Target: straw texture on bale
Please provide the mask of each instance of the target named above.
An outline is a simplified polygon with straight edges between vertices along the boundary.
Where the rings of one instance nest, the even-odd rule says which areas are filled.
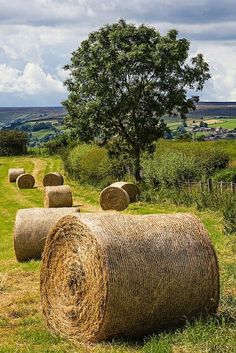
[[[25,170],[22,168],[11,168],[10,170],[9,168],[8,175],[9,182],[16,182],[16,180],[20,175],[25,173]]]
[[[156,331],[161,328],[173,326],[193,317],[214,313],[217,309],[219,298],[219,279],[217,259],[208,236],[201,222],[194,216],[187,214],[155,215],[127,215],[102,213],[100,214],[79,214],[66,216],[61,219],[47,237],[41,270],[41,303],[48,327],[52,331],[67,337],[75,342],[97,342],[118,337],[139,337]]]
[[[45,187],[44,192],[44,207],[50,207],[48,208],[55,207],[72,207],[73,202],[72,197],[72,192],[70,187],[66,185],[62,185],[58,186],[51,186]]]
[[[31,174],[25,173],[26,174],[22,174],[17,178],[16,183],[19,189],[33,188],[35,184],[35,179]]]
[[[47,174],[46,174],[43,179],[43,186],[54,186],[63,185],[64,181],[64,179],[62,175],[60,173],[56,172],[52,172]]]
[[[16,258],[19,262],[27,261],[33,259],[41,259],[42,252],[45,244],[46,237],[49,232],[58,220],[64,216],[74,212],[79,212],[78,208],[32,208],[28,209],[22,209],[17,212],[16,217],[14,228],[14,246]]]
[[[133,183],[129,182],[125,182],[121,181],[122,182],[116,182],[110,185],[113,186],[119,187],[123,189],[128,193],[130,200],[130,202],[136,202],[140,193],[139,188]]]
[[[119,187],[111,185],[102,190],[100,194],[100,198],[99,199],[100,205],[103,210],[114,210],[121,211],[127,208],[130,202],[130,199],[128,193],[123,189]]]

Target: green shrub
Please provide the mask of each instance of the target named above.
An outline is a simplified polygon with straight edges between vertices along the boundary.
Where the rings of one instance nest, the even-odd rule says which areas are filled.
[[[159,159],[164,154],[168,152],[171,153],[179,152],[184,154],[186,156],[195,158],[196,162],[196,167],[201,175],[205,177],[212,176],[215,172],[225,168],[228,166],[230,158],[229,155],[228,150],[224,149],[225,145],[227,146],[228,142],[224,145],[217,141],[209,142],[198,142],[190,141],[192,142],[178,141],[168,141],[160,139],[156,144],[156,151],[154,154],[154,159]]]
[[[223,210],[224,222],[224,226],[225,232],[230,234],[232,233],[236,233],[236,198],[232,198],[227,202],[223,204]]]
[[[64,134],[60,135],[59,135],[45,143],[44,146],[47,150],[47,151],[50,155],[59,154],[57,153],[61,154],[68,145],[71,145],[71,143],[68,135]]]
[[[130,153],[130,148],[124,140],[123,140],[118,136],[114,136],[107,142],[106,146],[108,153],[108,155],[110,159],[112,164],[112,168],[113,172],[117,179],[122,180],[126,178],[127,174],[130,175],[134,175],[134,161],[131,154]]]
[[[1,130],[0,133],[0,154],[1,156],[6,155],[4,156],[19,155],[23,155],[27,153],[27,149],[28,137],[27,133],[17,130]]]
[[[167,151],[169,152],[164,153],[163,152],[159,158],[145,159],[142,164],[143,168],[143,174],[146,185],[151,188],[164,187],[170,187],[177,186],[179,181],[191,180],[199,178],[199,173],[196,167],[196,162],[195,158],[178,151],[176,152],[171,152]]]
[[[218,172],[214,175],[213,179],[217,181],[231,182],[236,183],[236,168],[229,168]]]
[[[96,185],[105,186],[112,181],[112,170],[110,161],[108,157],[106,149],[95,145],[82,144],[75,147],[68,153],[64,157],[65,168],[69,173],[71,177],[84,183]]]
[[[197,160],[196,166],[201,172],[203,176],[208,177],[212,176],[215,172],[224,169],[228,166],[229,162],[229,157],[226,153],[221,150],[213,149],[206,149],[205,151],[197,152],[195,156]]]

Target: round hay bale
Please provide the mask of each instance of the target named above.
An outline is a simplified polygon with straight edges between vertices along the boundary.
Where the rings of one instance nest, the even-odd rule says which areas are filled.
[[[138,187],[134,183],[121,181],[122,182],[116,182],[110,185],[113,186],[119,187],[123,189],[128,193],[130,200],[131,204],[132,202],[136,202],[140,193],[140,191]]]
[[[128,193],[123,189],[119,187],[111,185],[102,190],[100,194],[100,198],[99,199],[100,205],[103,210],[114,210],[121,211],[127,208],[130,202],[130,199]]]
[[[16,217],[14,228],[14,246],[16,258],[19,262],[27,261],[33,259],[41,259],[41,257],[43,250],[47,234],[59,219],[64,216],[71,213],[75,212],[79,212],[79,208],[52,208],[48,209],[44,208],[31,208],[29,209],[22,209],[17,212]]]
[[[70,187],[66,185],[62,185],[60,186],[51,186],[45,187],[44,192],[44,207],[50,208],[55,207],[72,207],[73,202],[72,197],[72,192]]]
[[[43,179],[43,185],[44,187],[49,186],[54,186],[63,185],[64,181],[63,175],[58,172],[52,172],[47,174],[46,174]]]
[[[16,183],[19,189],[29,189],[34,187],[35,183],[35,179],[31,174],[25,173],[26,174],[22,174],[17,178]]]
[[[209,238],[201,222],[194,216],[187,214],[155,215],[130,215],[99,213],[97,214],[79,214],[66,216],[61,219],[47,237],[41,270],[41,303],[48,327],[52,331],[67,337],[74,341],[97,342],[118,337],[139,337],[155,332],[161,328],[172,327],[194,317],[214,313],[217,309],[219,298],[219,276],[217,259]]]
[[[20,175],[25,173],[25,170],[22,168],[12,168],[8,170],[8,178],[9,182],[16,182],[16,180]]]

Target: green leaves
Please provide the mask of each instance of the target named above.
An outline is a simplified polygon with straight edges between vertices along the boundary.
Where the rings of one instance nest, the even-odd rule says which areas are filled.
[[[187,99],[187,88],[201,90],[206,80],[210,78],[208,65],[200,54],[187,63],[190,42],[185,39],[178,39],[178,32],[174,30],[169,31],[166,36],[161,36],[156,29],[144,25],[136,26],[122,20],[111,25],[107,25],[90,34],[87,40],[83,41],[80,46],[72,55],[70,64],[65,67],[70,73],[70,77],[65,83],[69,92],[68,99],[63,103],[68,111],[67,122],[77,128],[80,138],[87,141],[89,136],[91,140],[95,138],[107,140],[118,133],[130,147],[130,153],[136,155],[150,146],[164,131],[159,124],[160,118],[165,114],[175,115],[180,114],[184,119],[189,109],[194,109],[195,97]]]

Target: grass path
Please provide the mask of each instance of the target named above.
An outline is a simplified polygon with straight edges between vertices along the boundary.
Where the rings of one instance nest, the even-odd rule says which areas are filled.
[[[43,187],[43,183],[42,181],[43,177],[42,172],[46,170],[47,163],[46,161],[42,159],[34,158],[32,161],[34,165],[33,169],[32,174],[34,177],[36,181],[36,186],[39,187]]]
[[[0,157],[0,220],[1,224],[0,245],[0,353],[83,353],[87,352],[102,353],[207,353],[236,353],[236,330],[235,323],[236,309],[236,242],[234,238],[223,235],[222,230],[222,220],[219,214],[211,212],[203,212],[199,213],[193,208],[189,209],[182,207],[174,208],[170,205],[164,205],[140,203],[131,204],[125,213],[139,214],[181,212],[187,211],[197,213],[207,228],[218,253],[221,273],[221,285],[222,297],[219,318],[213,319],[206,323],[200,320],[188,325],[181,330],[157,335],[138,343],[120,343],[100,344],[89,347],[75,347],[65,340],[51,335],[45,327],[40,307],[39,288],[39,274],[40,262],[36,261],[20,264],[15,260],[12,234],[16,211],[21,208],[36,207],[42,207],[43,203],[42,178],[44,174],[50,171],[63,171],[60,159],[53,157],[28,156],[26,157]],[[79,205],[82,211],[90,212],[99,211],[98,198],[100,190],[89,186],[81,186],[65,177],[65,182],[72,187],[74,196],[74,204]],[[31,190],[17,190],[16,185],[8,182],[7,177],[8,167],[22,167],[35,176],[38,188]]]

